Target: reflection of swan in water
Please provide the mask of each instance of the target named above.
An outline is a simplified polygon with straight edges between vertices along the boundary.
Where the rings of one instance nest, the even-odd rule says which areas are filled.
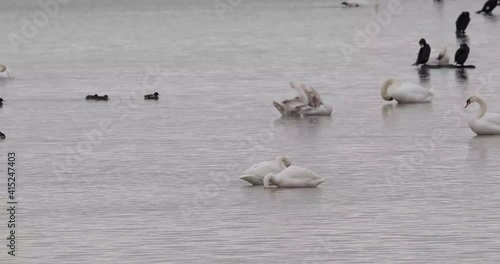
[[[10,70],[5,66],[4,65],[0,65],[0,77],[7,78],[11,76]]]
[[[263,183],[265,188],[269,188],[270,183],[277,185],[278,187],[289,188],[298,188],[315,187],[325,181],[326,179],[320,177],[313,172],[308,169],[297,166],[291,166],[275,175],[270,173],[265,176]]]
[[[247,169],[239,179],[241,179],[250,183],[253,185],[263,185],[263,180],[266,175],[270,173],[274,173],[276,174],[282,171],[291,165],[291,162],[288,157],[284,156],[278,156],[274,161],[270,162],[270,161],[258,163]]]

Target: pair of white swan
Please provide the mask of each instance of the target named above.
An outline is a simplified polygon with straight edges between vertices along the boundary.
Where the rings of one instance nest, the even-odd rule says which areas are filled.
[[[487,103],[480,98],[476,96],[471,96],[466,102],[466,109],[470,104],[475,102],[479,104],[480,108],[471,118],[468,123],[470,128],[474,132],[478,135],[500,135],[500,114],[494,113],[487,113]]]
[[[394,78],[391,78],[384,82],[381,91],[381,95],[384,100],[389,101],[395,100],[399,103],[427,103],[431,102],[434,95],[433,89],[427,89],[419,85],[411,83],[406,83],[402,84]]]
[[[296,116],[327,115],[331,115],[333,108],[330,103],[324,103],[321,98],[318,92],[313,88],[301,83],[290,82],[290,86],[298,92],[298,96],[292,99],[282,101],[281,103],[274,101],[273,104],[278,111],[284,116]]]
[[[272,184],[284,188],[292,188],[315,187],[326,180],[321,178],[313,172],[305,168],[297,166],[291,166],[291,163],[288,157],[283,156],[279,156],[272,162],[262,162],[254,165],[243,173],[245,174],[239,178],[244,180],[255,186],[259,186],[264,185],[264,188],[269,188],[270,184]]]
[[[0,77],[6,78],[10,77],[10,70],[5,66],[4,65],[0,65]]]

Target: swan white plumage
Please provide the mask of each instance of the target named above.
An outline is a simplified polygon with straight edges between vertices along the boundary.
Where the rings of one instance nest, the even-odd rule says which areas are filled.
[[[6,66],[2,65],[0,65],[0,77],[4,77],[5,78],[10,77],[10,71]]]
[[[284,116],[298,116],[302,115],[306,116],[311,115],[331,115],[333,108],[331,104],[323,102],[318,92],[313,88],[301,83],[290,82],[290,86],[298,92],[298,96],[292,99],[282,101],[282,104],[274,101],[273,104],[280,113]]]
[[[466,102],[465,109],[472,103],[477,102],[480,107],[479,111],[470,118],[469,122],[469,126],[473,132],[474,132],[478,135],[496,135],[500,134],[500,114],[496,113],[487,113],[487,105],[485,101],[480,98],[476,96],[471,96]]]
[[[270,173],[265,176],[263,182],[264,188],[268,188],[271,183],[279,187],[286,188],[294,188],[315,187],[325,181],[326,179],[320,177],[313,172],[308,169],[302,167],[296,166],[289,166],[289,167],[277,174]]]
[[[433,97],[434,93],[432,89],[427,89],[419,85],[411,83],[406,83],[402,84],[393,78],[391,78],[384,82],[381,91],[381,95],[384,100],[389,101],[395,100],[399,103],[427,103],[431,102]]]
[[[444,47],[439,54],[437,59],[439,63],[439,65],[449,65],[450,59],[448,55],[447,54],[447,47]]]
[[[279,173],[291,165],[291,162],[289,158],[285,156],[278,156],[274,161],[270,162],[270,161],[258,163],[247,169],[239,179],[241,179],[250,183],[253,185],[263,185],[263,180],[266,175],[270,173]]]

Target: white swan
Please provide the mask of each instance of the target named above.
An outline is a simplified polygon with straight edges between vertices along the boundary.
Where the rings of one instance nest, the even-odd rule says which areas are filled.
[[[427,103],[431,102],[434,94],[432,89],[427,89],[419,85],[411,83],[407,83],[401,84],[395,79],[391,78],[386,81],[383,85],[381,91],[381,95],[384,100],[389,101],[395,100],[399,103]]]
[[[263,185],[263,180],[266,175],[270,173],[278,173],[282,171],[291,165],[291,162],[289,158],[285,156],[279,156],[272,162],[262,162],[254,165],[248,169],[242,174],[244,175],[238,178],[253,184],[251,185]]]
[[[466,109],[471,103],[476,102],[479,104],[480,108],[478,112],[472,116],[469,122],[469,126],[473,132],[474,132],[478,135],[496,135],[500,134],[500,114],[494,113],[487,113],[487,103],[480,98],[476,96],[471,96],[466,102]]]
[[[437,59],[439,63],[439,65],[449,65],[450,59],[448,55],[447,54],[447,47],[444,47],[439,54]]]
[[[0,65],[0,77],[4,77],[5,78],[10,77],[10,71],[6,66],[2,65]]]
[[[269,188],[270,183],[279,186],[277,187],[292,188],[315,187],[327,179],[321,178],[313,172],[308,169],[297,166],[290,166],[279,173],[275,175],[271,173],[267,174],[264,178],[263,182],[264,188]]]
[[[331,115],[333,108],[331,104],[323,102],[318,92],[313,88],[301,83],[290,82],[290,86],[298,92],[298,96],[292,99],[282,101],[282,104],[274,101],[273,104],[280,113],[284,116],[298,116],[302,115],[306,116],[311,115]]]

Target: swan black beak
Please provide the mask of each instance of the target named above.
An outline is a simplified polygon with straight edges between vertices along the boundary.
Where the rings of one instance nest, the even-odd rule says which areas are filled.
[[[463,108],[467,108],[468,106],[469,104],[470,106],[470,101],[467,101],[466,104],[467,105]]]

